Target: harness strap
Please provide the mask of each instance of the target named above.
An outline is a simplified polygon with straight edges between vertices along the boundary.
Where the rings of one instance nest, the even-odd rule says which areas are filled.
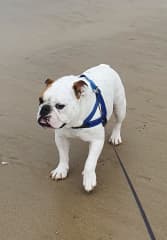
[[[84,75],[80,75],[80,77],[84,77],[90,84],[91,87],[96,96],[96,101],[92,111],[91,112],[88,116],[84,121],[82,125],[78,127],[72,127],[73,129],[86,128],[90,128],[98,125],[101,124],[104,126],[106,125],[107,121],[107,112],[104,100],[100,90],[92,80],[87,77],[87,76],[83,74]],[[94,120],[91,120],[94,116],[98,108],[99,108],[101,115],[100,117]]]

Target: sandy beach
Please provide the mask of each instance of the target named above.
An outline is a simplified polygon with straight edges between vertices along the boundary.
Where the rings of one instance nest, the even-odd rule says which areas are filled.
[[[80,141],[73,140],[71,148],[70,175],[66,180],[57,182],[49,179],[49,173],[56,165],[58,158],[57,150],[54,143],[54,133],[50,130],[44,130],[36,124],[36,114],[38,106],[38,97],[43,87],[43,82],[47,77],[56,78],[68,74],[78,74],[90,67],[102,63],[109,64],[120,73],[125,85],[128,103],[126,120],[122,130],[123,144],[116,148],[126,167],[136,189],[157,239],[167,240],[167,162],[166,158],[167,124],[167,109],[166,105],[167,83],[166,79],[167,73],[167,2],[163,0],[147,0],[143,1],[131,0],[78,1],[74,0],[64,1],[0,0],[0,26],[1,31],[0,50],[0,161],[9,163],[5,165],[0,164],[0,240],[7,240],[126,240],[145,240],[149,237],[139,211],[112,148],[107,141],[111,131],[112,121],[106,126],[106,142],[97,166],[98,186],[92,194],[87,194],[83,191],[81,174],[84,162],[87,155],[88,145]]]

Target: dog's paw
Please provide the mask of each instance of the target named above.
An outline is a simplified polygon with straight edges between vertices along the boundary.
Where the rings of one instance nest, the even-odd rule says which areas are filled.
[[[122,140],[120,135],[120,131],[117,130],[113,130],[112,134],[109,140],[109,143],[112,143],[113,145],[117,145],[122,143]]]
[[[68,173],[68,168],[66,166],[59,164],[57,168],[52,170],[50,173],[50,177],[54,180],[58,180],[66,178]]]
[[[84,170],[82,174],[83,174],[83,184],[85,191],[89,192],[93,190],[96,185],[96,175],[95,171],[92,171]]]

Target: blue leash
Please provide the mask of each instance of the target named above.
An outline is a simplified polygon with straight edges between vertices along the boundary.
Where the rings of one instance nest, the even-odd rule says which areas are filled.
[[[104,126],[106,125],[107,121],[107,112],[104,100],[100,90],[94,82],[85,75],[84,74],[79,76],[84,78],[89,82],[92,89],[96,96],[96,101],[94,106],[91,112],[88,116],[84,121],[82,125],[78,127],[72,127],[73,129],[86,128],[90,128],[98,125],[101,124]],[[94,120],[92,120],[98,108],[99,108],[101,115],[100,117]]]

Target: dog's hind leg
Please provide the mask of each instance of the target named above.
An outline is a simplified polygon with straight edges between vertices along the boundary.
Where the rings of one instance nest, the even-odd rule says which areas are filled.
[[[120,97],[117,97],[116,101],[114,103],[114,107],[113,109],[116,121],[115,122],[109,142],[115,145],[122,143],[121,134],[121,129],[122,123],[125,117],[126,113],[126,100],[124,92],[123,93]]]

